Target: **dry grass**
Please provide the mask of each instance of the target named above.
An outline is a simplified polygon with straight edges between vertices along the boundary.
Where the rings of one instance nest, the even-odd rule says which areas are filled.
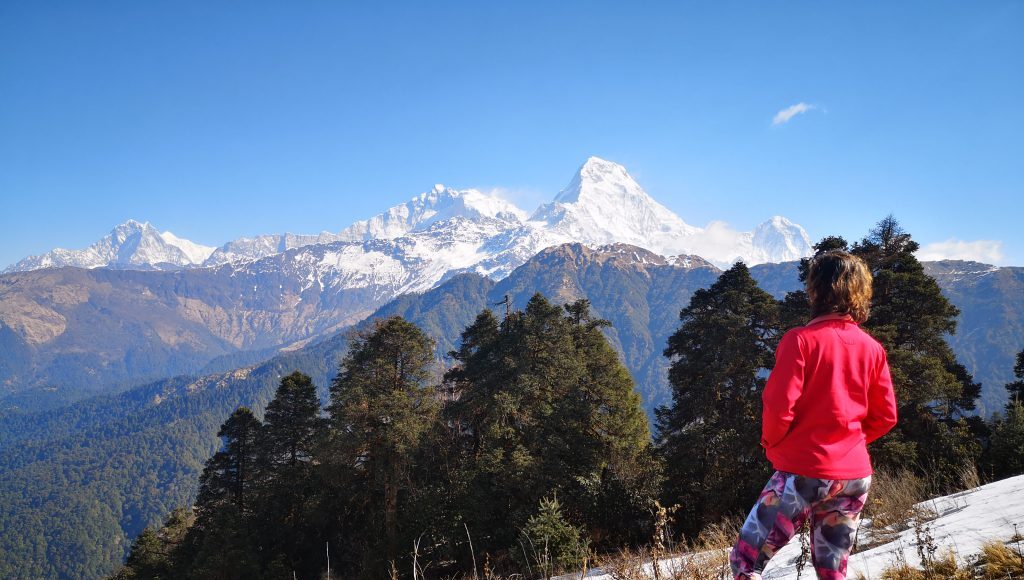
[[[950,549],[930,561],[926,567],[922,569],[913,568],[905,563],[886,569],[882,574],[882,580],[972,580],[974,576],[970,565],[961,565],[954,553]]]
[[[993,541],[983,545],[981,555],[962,563],[952,550],[947,550],[927,563],[923,568],[914,568],[901,561],[884,571],[881,576],[882,580],[1003,580],[1024,578],[1024,555],[1020,548],[1009,546],[1003,542]]]
[[[926,499],[927,483],[921,478],[906,470],[895,472],[880,471],[875,473],[866,505],[863,511],[863,516],[871,521],[870,530],[870,541],[865,542],[860,537],[855,551],[859,552],[895,540],[899,533],[910,528],[915,521],[932,519],[936,515],[929,510],[920,508],[916,505]]]
[[[1011,547],[1001,542],[989,542],[983,546],[979,562],[982,572],[982,578],[992,580],[1010,578],[1024,578],[1024,554],[1019,547]]]
[[[662,580],[718,580],[731,577],[729,565],[729,551],[735,542],[742,522],[735,520],[725,520],[719,523],[709,526],[695,539],[680,546],[681,549],[670,552],[647,547],[636,550],[623,550],[613,555],[606,556],[599,561],[601,568],[615,580],[649,580],[654,577],[652,565],[658,565],[657,579]]]
[[[915,505],[926,499],[926,481],[907,470],[896,472],[877,471],[874,476],[867,503],[864,510],[864,516],[872,520],[874,529],[893,528],[908,529],[914,514]]]

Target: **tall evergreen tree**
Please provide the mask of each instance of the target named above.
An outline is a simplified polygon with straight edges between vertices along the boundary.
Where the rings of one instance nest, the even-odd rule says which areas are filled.
[[[512,312],[501,324],[486,310],[463,334],[460,349],[452,353],[457,365],[446,374],[445,384],[454,401],[449,407],[449,421],[458,434],[464,469],[464,517],[483,537],[476,538],[476,546],[493,554],[516,544],[518,532],[546,495],[557,493],[570,519],[585,526],[592,537],[621,540],[634,530],[653,497],[659,473],[651,455],[649,430],[630,376],[600,330],[609,323],[591,316],[589,302],[582,300],[559,309],[537,293],[522,311]],[[622,511],[597,509],[600,500],[615,501]]]
[[[331,443],[332,461],[340,463],[348,474],[350,487],[346,490],[365,531],[361,566],[363,575],[376,577],[381,574],[383,565],[398,558],[403,502],[413,484],[410,479],[413,458],[436,419],[439,409],[435,388],[432,384],[434,374],[433,341],[414,325],[397,316],[377,322],[371,331],[355,338],[331,388],[330,421],[333,439]]]
[[[980,450],[966,415],[973,410],[981,388],[957,360],[944,336],[955,332],[958,311],[941,292],[937,282],[925,273],[923,267],[914,255],[919,246],[891,215],[879,222],[864,239],[854,245],[852,252],[866,260],[874,277],[871,315],[863,326],[886,347],[899,407],[899,422],[896,428],[874,446],[873,455],[878,465],[893,467],[915,465],[921,472],[927,472],[940,488],[947,489],[956,484],[955,477],[958,470],[977,461]]]
[[[262,424],[247,407],[239,407],[223,424],[217,434],[223,441],[223,447],[208,461],[200,478],[200,486],[196,507],[198,515],[215,510],[219,506],[229,503],[237,507],[240,512],[244,512],[250,507],[246,504],[257,478],[258,439]]]
[[[669,339],[665,355],[672,360],[668,375],[672,386],[672,405],[656,410],[660,452],[664,458],[667,480],[665,495],[669,503],[681,506],[682,528],[686,533],[695,533],[700,527],[721,517],[745,510],[771,472],[760,446],[760,399],[780,333],[778,302],[757,286],[744,263],[738,263],[723,273],[711,287],[695,292],[690,303],[680,314],[681,325]]]
[[[320,407],[315,386],[310,377],[298,371],[282,378],[274,397],[267,406],[264,419],[265,423],[260,444],[265,467],[272,471],[295,467],[310,460],[317,438],[322,432],[323,420],[320,416]]]
[[[292,571],[311,577],[320,569],[324,531],[315,526],[322,519],[312,516],[313,499],[320,487],[313,465],[313,457],[326,423],[320,416],[320,407],[315,386],[309,376],[297,371],[282,378],[274,397],[267,405],[264,424],[259,437],[260,478],[256,503],[253,507],[263,565],[272,574],[290,575]]]
[[[207,578],[217,580],[232,580],[257,577],[259,566],[251,514],[254,487],[259,478],[257,469],[259,432],[263,426],[247,407],[239,407],[225,422],[217,434],[223,439],[223,448],[208,460],[200,479],[200,487],[195,507],[196,522],[189,530],[182,548],[180,576],[188,578]]]
[[[189,510],[177,507],[168,517],[164,524],[158,530],[148,526],[134,541],[124,566],[113,576],[110,580],[171,580],[181,576],[178,550],[195,518]]]
[[[1016,380],[1005,385],[1010,398],[1005,407],[1005,417],[997,416],[993,418],[991,434],[989,440],[989,446],[985,454],[985,466],[992,476],[997,478],[1008,477],[1024,473],[1024,350],[1017,354],[1014,372]]]
[[[1014,375],[1017,380],[1007,384],[1005,387],[1008,393],[1010,402],[1007,406],[1007,411],[1014,400],[1024,404],[1024,349],[1016,355],[1016,363],[1013,370]]]

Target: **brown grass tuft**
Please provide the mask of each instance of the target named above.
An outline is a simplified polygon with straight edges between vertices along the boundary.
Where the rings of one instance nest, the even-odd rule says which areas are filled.
[[[1012,548],[1001,542],[994,541],[985,544],[982,548],[980,562],[983,572],[982,578],[988,579],[1024,578],[1024,555],[1019,548]]]

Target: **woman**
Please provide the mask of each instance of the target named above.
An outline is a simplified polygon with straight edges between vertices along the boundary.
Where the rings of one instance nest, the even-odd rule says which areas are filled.
[[[843,579],[860,516],[870,486],[872,469],[866,446],[888,432],[896,423],[896,404],[884,347],[857,326],[868,318],[872,284],[871,274],[862,259],[845,252],[832,250],[817,257],[811,262],[806,285],[813,318],[808,324],[785,333],[776,352],[776,363],[763,392],[763,423],[761,444],[776,470],[744,523],[730,559],[735,579],[759,579],[767,562],[811,516],[812,561],[819,579]]]

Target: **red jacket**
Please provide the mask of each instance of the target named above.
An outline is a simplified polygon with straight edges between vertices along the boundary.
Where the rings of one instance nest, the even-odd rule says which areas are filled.
[[[825,479],[855,479],[872,475],[872,468],[866,445],[885,434],[896,424],[896,404],[885,349],[862,329],[847,315],[826,315],[813,320],[805,326],[791,330],[784,335],[776,352],[776,363],[762,395],[763,409],[762,445],[775,469],[804,476]]]

